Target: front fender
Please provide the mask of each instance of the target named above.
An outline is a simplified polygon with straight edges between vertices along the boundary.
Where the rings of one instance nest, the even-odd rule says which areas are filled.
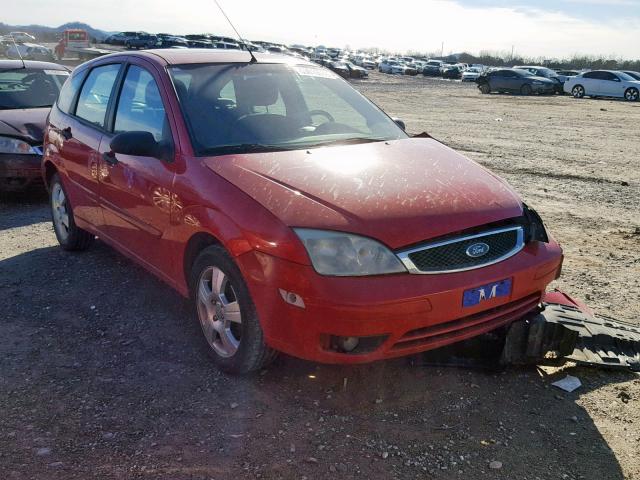
[[[235,258],[252,251],[259,251],[277,257],[286,258],[297,263],[308,264],[308,259],[301,244],[291,229],[287,227],[264,229],[260,228],[260,217],[256,216],[255,224],[250,227],[243,227],[222,211],[215,208],[204,206],[192,206],[182,209],[177,207],[172,214],[172,227],[166,233],[166,238],[180,246],[175,253],[173,273],[176,282],[176,286],[182,294],[187,295],[188,291],[187,280],[184,275],[184,263],[190,241],[196,235],[205,234],[214,238]]]

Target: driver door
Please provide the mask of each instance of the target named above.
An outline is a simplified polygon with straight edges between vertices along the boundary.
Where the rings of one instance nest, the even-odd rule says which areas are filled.
[[[488,74],[491,89],[499,91],[508,89],[506,82],[506,71],[496,71]]]
[[[100,176],[99,199],[105,221],[105,233],[114,243],[146,264],[160,276],[168,277],[171,270],[171,245],[165,234],[170,226],[171,212],[181,207],[173,192],[173,180],[175,176],[175,163],[173,158],[160,159],[151,157],[119,154],[111,152],[110,141],[118,133],[132,131],[150,132],[156,141],[160,142],[172,150],[173,136],[158,81],[151,68],[147,68],[142,60],[137,59],[127,66],[121,85],[116,90],[117,100],[114,104],[114,115],[111,127],[100,143]]]

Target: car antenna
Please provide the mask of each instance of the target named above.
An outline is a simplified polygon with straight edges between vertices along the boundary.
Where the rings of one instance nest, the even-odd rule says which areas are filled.
[[[247,42],[243,38],[233,24],[220,5],[218,0],[213,0],[225,18],[237,35],[241,42],[249,53],[251,57],[250,63],[256,63],[257,60]]]
[[[16,51],[22,63],[22,68],[26,70],[26,66],[24,60],[16,42],[14,37],[11,34],[10,37],[16,49]]]

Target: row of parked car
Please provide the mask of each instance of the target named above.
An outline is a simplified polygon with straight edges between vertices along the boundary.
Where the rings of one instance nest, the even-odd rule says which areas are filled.
[[[583,98],[587,96],[594,98],[601,97],[623,98],[628,101],[637,101],[640,97],[640,72],[626,71],[597,70],[584,72],[564,71],[555,71],[545,67],[525,66],[520,66],[513,68],[507,68],[493,69],[483,73],[476,80],[479,90],[485,95],[493,92],[504,93],[516,93],[524,95],[539,94],[569,94],[576,98]]]
[[[159,33],[155,34],[144,32],[120,32],[110,36],[105,39],[104,43],[112,45],[122,46],[128,49],[174,48],[211,48],[234,49],[241,49],[241,45],[237,40],[232,38],[207,34],[192,34],[181,36],[165,33]]]

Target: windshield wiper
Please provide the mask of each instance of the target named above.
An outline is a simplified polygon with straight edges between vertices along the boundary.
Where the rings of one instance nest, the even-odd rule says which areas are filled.
[[[49,108],[53,105],[48,104],[50,105],[40,105],[34,106],[28,105],[21,105],[17,106],[13,105],[9,106],[5,105],[0,105],[0,110],[26,109],[45,108]]]
[[[290,150],[288,147],[278,145],[258,144],[254,144],[244,143],[246,144],[224,145],[201,149],[199,153],[203,155],[221,155],[237,153],[255,153],[272,152]]]
[[[370,143],[379,142],[387,140],[383,138],[357,137],[351,137],[353,138],[339,139],[322,142],[314,143],[306,146],[303,148],[310,148],[321,147],[331,145],[346,145],[366,143]]]

